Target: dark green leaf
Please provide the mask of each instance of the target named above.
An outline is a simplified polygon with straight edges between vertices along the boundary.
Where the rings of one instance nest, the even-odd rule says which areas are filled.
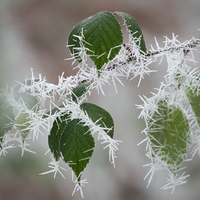
[[[65,128],[67,127],[69,119],[69,115],[67,114],[57,118],[54,122],[52,128],[48,137],[48,141],[49,147],[56,161],[58,161],[61,156],[60,151],[60,142],[62,134],[65,133]]]
[[[85,111],[91,119],[92,121],[98,125],[103,128],[107,128],[110,130],[106,131],[105,132],[112,138],[113,138],[114,130],[114,124],[113,120],[111,116],[107,111],[100,107],[94,104],[88,103],[84,103],[80,105],[81,109]]]
[[[80,85],[79,85],[72,90],[72,100],[76,102],[77,102],[77,99],[87,92],[89,84],[82,84]]]
[[[148,135],[150,139],[153,152],[152,151],[153,155],[157,155],[161,157],[161,159],[167,163],[171,167],[169,167],[171,171],[176,172],[180,165],[186,157],[189,145],[191,141],[191,137],[189,133],[189,126],[188,122],[183,113],[178,107],[173,106],[169,106],[165,100],[160,100],[158,103],[158,107],[157,111],[153,114],[152,118],[149,122],[149,128]]]
[[[84,125],[81,121],[80,119],[75,119],[71,121],[70,121],[65,128],[62,134],[60,142],[60,150],[62,154],[64,161],[69,164],[69,165],[72,169],[76,175],[80,182],[81,174],[85,168],[89,161],[93,153],[94,145],[94,140],[91,134],[90,135],[89,127]]]
[[[82,41],[87,50],[87,56],[88,54],[95,64],[98,70],[100,70],[104,64],[113,59],[119,51],[121,47],[123,41],[122,32],[119,23],[113,15],[113,14],[107,11],[103,11],[96,14],[92,16],[87,18],[76,25],[71,32],[69,36],[68,41],[69,48],[71,52],[76,58],[80,62],[82,61],[80,55],[81,50],[80,47],[80,40],[75,36],[83,36]]]
[[[139,46],[141,51],[142,51],[144,55],[146,52],[146,48],[144,38],[142,33],[142,29],[141,31],[140,27],[135,19],[130,15],[126,13],[122,12],[114,12],[118,15],[123,19],[125,23],[128,30],[133,37],[133,38],[140,39],[140,42],[136,42],[137,46]]]

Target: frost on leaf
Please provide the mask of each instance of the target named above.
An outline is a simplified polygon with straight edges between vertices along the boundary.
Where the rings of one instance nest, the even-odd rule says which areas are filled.
[[[83,124],[80,119],[74,119],[68,123],[64,130],[60,140],[60,151],[62,155],[63,160],[71,167],[79,181],[80,181],[81,177],[81,174],[85,168],[89,161],[93,153],[94,145],[94,139],[92,135],[90,133],[89,128],[88,126],[84,126],[84,122]]]
[[[160,100],[157,105],[157,110],[153,114],[151,118],[148,123],[148,135],[150,142],[152,158],[159,156],[164,163],[166,163],[168,167],[167,168],[175,174],[186,157],[191,140],[189,132],[189,125],[182,111],[178,107],[172,106],[167,104],[166,100]]]
[[[34,97],[28,94],[24,93],[17,93],[19,94],[15,94],[16,101],[18,101],[21,105],[22,106],[18,108],[20,109],[16,112],[15,123],[16,127],[20,130],[23,141],[26,138],[28,133],[31,129],[31,122],[32,114],[34,117],[34,113],[36,113],[39,109],[39,105],[38,100]]]
[[[62,134],[63,134],[68,123],[69,118],[69,114],[66,114],[62,116],[57,118],[54,122],[52,128],[48,137],[48,141],[49,147],[53,155],[55,160],[58,161],[61,156],[60,149],[60,142]]]
[[[70,50],[72,55],[80,62],[82,62],[81,54],[82,52],[82,44],[86,48],[86,52],[90,57],[95,64],[97,69],[100,70],[104,64],[113,59],[119,51],[121,47],[122,41],[123,43],[122,32],[119,23],[113,15],[113,14],[107,11],[103,11],[96,14],[92,16],[87,18],[75,25],[69,36],[68,41],[68,46]]]
[[[1,148],[1,143],[3,139],[3,138],[7,131],[8,131],[12,128],[14,119],[14,115],[13,108],[10,106],[6,104],[6,102],[5,98],[2,98],[4,97],[0,95],[0,146]]]
[[[89,161],[91,156],[92,156],[94,147],[94,140],[92,135],[90,134],[89,127],[84,125],[84,123],[79,119],[75,119],[71,120],[69,114],[66,114],[61,117],[56,119],[53,124],[49,137],[48,136],[49,142],[49,147],[52,153],[55,160],[56,161],[57,161],[61,158],[71,167],[75,174],[78,180],[80,181],[82,173]]]
[[[146,53],[146,49],[144,37],[142,33],[142,30],[141,30],[139,25],[135,19],[130,15],[126,13],[122,12],[115,12],[115,14],[119,15],[123,19],[125,24],[127,28],[127,29],[132,36],[136,42],[136,44],[139,48],[141,53],[144,54]]]
[[[72,100],[76,102],[78,102],[79,98],[87,92],[89,85],[90,84],[81,84],[77,86],[72,90]]]
[[[111,116],[107,111],[96,105],[91,103],[84,103],[80,105],[81,109],[85,111],[92,120],[95,123],[101,127],[105,129],[106,133],[112,138],[113,138],[114,130],[114,122]]]
[[[186,87],[186,93],[188,98],[193,111],[195,115],[199,126],[200,126],[200,89],[199,87],[195,87],[189,86],[191,87]]]

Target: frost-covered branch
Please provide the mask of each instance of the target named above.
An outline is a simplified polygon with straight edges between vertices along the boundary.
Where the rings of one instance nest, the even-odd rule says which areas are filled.
[[[30,140],[38,140],[43,134],[48,134],[48,142],[51,161],[49,165],[50,170],[41,174],[54,173],[54,179],[58,172],[64,177],[62,170],[66,171],[60,164],[62,159],[71,168],[75,177],[75,187],[73,193],[79,191],[83,197],[82,189],[86,181],[81,179],[84,170],[92,156],[95,146],[94,136],[103,145],[103,149],[108,149],[110,162],[115,166],[116,153],[121,141],[114,139],[114,121],[111,115],[104,109],[87,101],[94,90],[105,95],[104,88],[108,85],[112,85],[117,93],[117,82],[123,85],[122,77],[131,80],[139,76],[138,87],[145,76],[156,71],[151,69],[151,65],[159,60],[159,64],[167,64],[166,74],[163,81],[150,98],[140,96],[143,104],[136,107],[142,110],[138,118],[144,119],[146,127],[143,132],[146,136],[146,154],[150,161],[146,166],[150,167],[150,170],[145,178],[149,177],[148,186],[153,179],[154,173],[159,170],[166,170],[170,173],[166,185],[161,188],[174,191],[175,187],[186,182],[187,175],[183,171],[182,163],[188,160],[188,154],[192,159],[195,154],[200,154],[200,116],[199,112],[200,90],[199,74],[194,54],[199,53],[200,39],[193,38],[181,43],[173,33],[171,38],[165,37],[162,48],[155,38],[155,46],[147,50],[141,29],[133,17],[123,12],[115,12],[115,14],[105,11],[90,17],[76,25],[70,33],[67,46],[71,53],[72,64],[78,71],[76,75],[67,77],[63,73],[58,78],[58,84],[48,83],[46,79],[40,75],[36,77],[31,69],[31,77],[11,88],[1,91],[0,98],[2,106],[0,112],[1,121],[0,138],[0,155],[6,155],[10,148],[21,147],[22,155],[26,152],[36,153],[28,148]],[[117,15],[122,18],[127,29],[129,41],[124,44],[120,25],[115,16]],[[107,23],[108,18],[111,24]]]

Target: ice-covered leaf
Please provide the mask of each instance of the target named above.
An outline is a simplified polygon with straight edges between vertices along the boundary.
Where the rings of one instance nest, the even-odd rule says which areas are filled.
[[[36,111],[35,112],[39,110],[39,104],[37,98],[29,94],[25,93],[20,93],[16,91],[14,95],[16,101],[17,101],[24,105],[27,109],[32,110]]]
[[[72,100],[76,102],[77,102],[78,98],[79,98],[84,94],[87,92],[89,84],[82,84],[80,85],[79,85],[72,90]]]
[[[57,118],[54,122],[49,135],[48,137],[48,141],[49,147],[56,161],[58,161],[61,156],[60,151],[60,142],[62,134],[65,133],[65,128],[67,127],[69,119],[69,114],[66,114],[62,116]]]
[[[116,19],[113,14],[107,11],[103,11],[89,17],[75,25],[72,31],[70,32],[68,40],[68,45],[71,52],[80,63],[81,59],[80,53],[81,55],[82,48],[80,48],[80,42],[82,42],[87,50],[87,56],[88,54],[95,64],[97,69],[100,70],[104,64],[113,59],[119,51],[121,47],[123,41],[122,32],[119,23]],[[81,41],[80,40],[81,37]]]
[[[84,103],[80,105],[81,109],[85,111],[91,119],[92,121],[98,125],[103,128],[105,128],[105,132],[112,138],[113,138],[114,130],[114,122],[111,116],[107,111],[100,107],[94,104],[90,103]]]
[[[170,166],[169,169],[174,172],[178,169],[180,165],[186,157],[189,145],[190,145],[191,139],[189,132],[189,125],[187,119],[183,113],[178,107],[174,106],[169,106],[166,100],[160,100],[157,105],[158,106],[157,111],[153,114],[151,120],[149,121],[148,128],[149,126],[148,134],[151,144],[152,152],[153,156],[157,155]]]
[[[118,15],[124,20],[124,21],[128,31],[129,31],[129,33],[134,37],[132,38],[136,38],[136,43],[140,48],[141,52],[145,54],[146,53],[146,49],[144,37],[142,33],[142,29],[141,31],[140,27],[135,19],[129,14],[122,12],[118,12],[120,11],[114,13]]]
[[[26,79],[23,83],[24,85],[29,86],[33,85],[35,83],[39,82],[41,80],[39,79]]]
[[[47,112],[43,115],[43,118],[46,118],[50,116],[55,114],[56,113],[60,111],[60,109],[64,108],[64,105],[59,105],[61,106],[58,106]]]
[[[15,125],[18,129],[19,130],[20,130],[22,138],[25,139],[27,135],[30,130],[30,124],[31,126],[30,119],[31,121],[29,113],[25,112],[27,111],[21,110],[19,115],[16,117],[15,121]]]
[[[27,135],[30,130],[31,120],[30,116],[30,112],[37,112],[39,109],[39,105],[38,100],[34,97],[28,94],[24,93],[16,93],[15,91],[15,97],[16,101],[20,102],[22,106],[22,108],[17,111],[16,110],[15,124],[16,126],[20,131],[23,139],[25,139]],[[29,110],[31,111],[28,111]]]
[[[194,88],[191,86],[192,87],[187,87],[186,89],[186,93],[188,98],[193,111],[196,117],[197,121],[200,127],[200,88]]]
[[[2,138],[6,132],[10,130],[12,128],[14,120],[14,115],[13,108],[10,106],[6,104],[6,100],[2,97],[0,95],[0,144],[2,140]]]
[[[90,133],[89,128],[88,126],[85,126],[83,122],[82,123],[80,119],[73,119],[72,121],[68,122],[66,126],[63,130],[60,141],[60,151],[64,160],[72,169],[76,175],[78,180],[80,181],[81,175],[81,174],[85,168],[89,161],[93,153],[94,145],[94,139]]]
[[[14,92],[16,97],[18,97],[20,93],[19,90],[22,88],[20,87],[27,86],[31,86],[35,84],[33,83],[36,83],[40,81],[40,79],[28,79],[24,80],[24,81],[20,83],[20,81],[14,88]]]

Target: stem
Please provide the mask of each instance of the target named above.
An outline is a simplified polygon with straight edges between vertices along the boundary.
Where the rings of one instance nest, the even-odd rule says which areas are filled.
[[[151,50],[147,51],[147,53],[143,55],[147,56],[145,57],[149,57],[153,56],[158,55],[165,52],[170,52],[177,51],[182,49],[186,57],[187,53],[189,53],[191,48],[193,48],[199,45],[200,45],[200,39],[198,39],[194,38],[190,40],[185,42],[183,45],[182,43],[179,47],[178,45],[167,48],[165,48],[158,50],[153,51]],[[111,70],[120,65],[125,65],[130,62],[135,61],[137,59],[134,53],[134,52],[131,51],[129,47],[128,49],[124,43],[123,45],[130,54],[129,53],[127,60],[126,58],[126,62],[119,62],[118,64],[114,64],[108,67],[107,70]]]
[[[179,46],[167,48],[163,48],[162,50],[157,51],[153,51],[149,50],[146,55],[147,57],[156,55],[161,53],[164,52],[181,50],[181,48],[184,52],[185,53],[187,54],[190,50],[190,49],[195,47],[199,45],[200,45],[200,39],[196,39],[194,38],[189,41],[186,41],[185,44],[182,44]]]

